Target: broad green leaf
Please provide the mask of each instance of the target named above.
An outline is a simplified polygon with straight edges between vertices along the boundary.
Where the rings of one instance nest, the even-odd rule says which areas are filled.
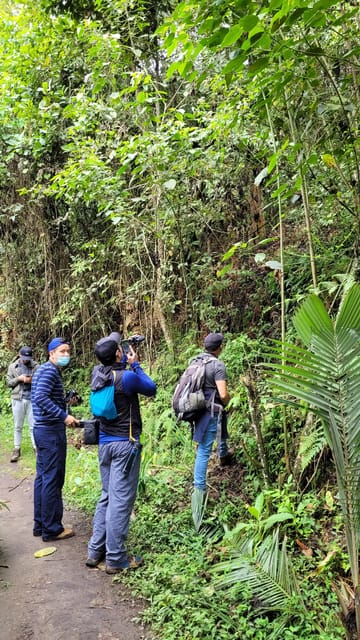
[[[239,39],[242,34],[244,30],[243,26],[239,23],[235,25],[234,25],[230,28],[228,32],[223,39],[221,43],[222,47],[227,47],[232,45]]]
[[[256,507],[252,506],[247,506],[247,509],[250,514],[257,520],[259,519],[260,513]]]
[[[235,243],[223,256],[222,259],[223,261],[227,260],[233,256],[236,251],[240,248],[241,249],[245,249],[248,247],[247,243],[241,242],[242,243],[238,242],[239,243]]]
[[[182,61],[175,61],[171,63],[167,70],[166,75],[167,80],[171,79],[171,78],[176,72],[180,73],[180,69],[184,68],[183,67],[183,65]]]
[[[279,153],[273,153],[269,160],[268,169],[268,173],[269,175],[276,166],[279,159]]]
[[[248,66],[248,70],[250,74],[258,73],[269,66],[270,59],[268,55],[263,55],[258,57],[255,61]]]
[[[256,505],[254,505],[259,514],[261,514],[263,510],[264,502],[264,495],[262,492],[256,497],[255,504]]]
[[[286,512],[279,512],[274,514],[273,514],[267,518],[264,527],[264,531],[267,531],[274,526],[280,523],[291,520],[294,520],[294,515],[290,513]]]
[[[285,192],[288,188],[288,184],[284,184],[282,185],[271,193],[271,197],[274,198],[278,197],[280,195]]]
[[[246,15],[240,21],[243,27],[244,31],[245,31],[249,32],[253,30],[255,26],[259,23],[259,18],[255,15]]]
[[[139,91],[136,96],[136,100],[138,103],[143,104],[146,100],[148,98],[148,94],[143,91]]]
[[[206,510],[208,495],[201,490],[195,487],[191,496],[192,514],[194,525],[196,532],[199,532]]]
[[[349,561],[354,585],[358,580],[358,567],[360,516],[359,486],[360,450],[359,446],[360,436],[360,333],[359,329],[360,285],[356,284],[346,293],[335,321],[331,319],[324,305],[316,295],[310,295],[301,306],[295,316],[294,323],[299,335],[309,348],[308,353],[294,345],[285,345],[285,349],[279,349],[276,362],[268,366],[277,373],[270,383],[276,388],[291,396],[306,402],[321,416],[325,436],[335,464],[339,501],[343,514]],[[290,365],[283,365],[284,358]],[[300,354],[297,362],[296,352]]]
[[[271,49],[272,41],[270,34],[266,33],[263,33],[261,37],[257,42],[257,47],[258,49],[269,50]]]
[[[300,19],[303,15],[303,14],[306,9],[306,7],[299,7],[288,16],[286,20],[286,24],[290,26],[294,24],[295,22],[300,21]]]
[[[221,270],[217,270],[216,273],[216,277],[219,278],[223,277],[225,275],[230,272],[233,268],[232,264],[228,263],[230,264],[225,265]]]
[[[232,59],[227,63],[223,69],[223,74],[227,75],[231,73],[235,73],[243,70],[244,66],[244,63],[246,59],[246,53],[242,52],[241,54],[235,55],[233,59]]]

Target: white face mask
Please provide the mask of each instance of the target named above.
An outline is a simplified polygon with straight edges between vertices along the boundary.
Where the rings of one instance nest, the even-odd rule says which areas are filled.
[[[56,362],[57,366],[62,367],[64,367],[68,365],[70,361],[70,356],[65,355],[67,356],[60,356],[58,357]]]

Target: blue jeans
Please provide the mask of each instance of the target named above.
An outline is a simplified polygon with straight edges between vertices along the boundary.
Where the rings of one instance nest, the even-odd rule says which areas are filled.
[[[62,492],[65,476],[66,450],[66,435],[65,426],[62,422],[58,427],[50,428],[34,427],[34,434],[37,452],[36,467],[36,476],[34,484],[34,533],[42,535],[42,539],[46,541],[60,534],[64,529],[62,523],[63,509]]]
[[[194,487],[206,492],[206,481],[208,464],[213,444],[216,438],[217,432],[217,424],[218,420],[217,416],[213,416],[209,422],[206,431],[202,440],[198,445],[194,469]],[[219,450],[217,451],[219,457],[225,457],[228,452],[227,441],[221,438]]]
[[[88,545],[88,557],[96,560],[106,556],[106,565],[118,568],[127,563],[128,556],[126,546],[131,513],[136,497],[140,465],[140,455],[137,456],[134,466],[127,477],[123,472],[124,463],[128,455],[131,445],[130,441],[113,441],[99,446],[99,462],[102,487],[102,492],[96,507],[93,523],[93,533]]]

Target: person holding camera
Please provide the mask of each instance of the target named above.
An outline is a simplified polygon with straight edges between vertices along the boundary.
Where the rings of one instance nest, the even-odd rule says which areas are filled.
[[[31,389],[32,377],[36,369],[39,365],[32,357],[33,353],[31,347],[27,346],[23,346],[20,350],[17,359],[9,365],[6,377],[6,383],[11,389],[12,410],[14,422],[14,449],[9,462],[17,462],[21,454],[21,448],[23,428],[25,419],[27,419],[33,448],[36,452],[35,442],[33,432],[33,416],[31,400]]]
[[[140,437],[142,430],[142,424],[138,394],[153,398],[156,393],[156,384],[142,369],[132,343],[122,348],[123,343],[114,334],[96,342],[95,354],[101,364],[94,367],[92,374],[91,389],[95,391],[107,386],[114,385],[114,398],[116,418],[110,419],[100,416],[99,448],[98,452],[102,491],[94,514],[92,535],[88,545],[88,555],[86,566],[93,568],[105,559],[106,573],[112,575],[127,569],[134,569],[142,564],[142,558],[128,555],[126,545],[131,513],[136,497],[140,466]],[[131,369],[124,368],[124,358]]]
[[[72,529],[62,525],[63,509],[62,492],[65,476],[66,452],[66,426],[72,427],[79,426],[79,421],[69,413],[66,403],[61,371],[70,361],[70,346],[68,341],[60,337],[56,337],[49,342],[48,346],[49,360],[38,367],[33,378],[31,395],[34,419],[34,436],[37,450],[36,471],[34,486],[34,522],[33,535],[42,537],[42,541],[60,540],[72,537],[74,533]]]

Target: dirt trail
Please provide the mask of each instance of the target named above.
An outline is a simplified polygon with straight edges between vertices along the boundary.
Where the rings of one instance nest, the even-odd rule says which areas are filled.
[[[142,627],[131,621],[139,613],[139,602],[134,601],[125,587],[115,583],[102,569],[86,569],[87,544],[91,528],[90,521],[85,519],[83,515],[74,511],[65,511],[64,523],[73,525],[77,535],[67,540],[47,543],[32,535],[33,493],[33,477],[19,476],[19,468],[15,474],[10,464],[4,464],[0,473],[0,500],[8,502],[9,511],[0,509],[0,640],[150,640],[150,634]],[[56,546],[57,552],[44,558],[34,558],[34,551],[51,546]]]

